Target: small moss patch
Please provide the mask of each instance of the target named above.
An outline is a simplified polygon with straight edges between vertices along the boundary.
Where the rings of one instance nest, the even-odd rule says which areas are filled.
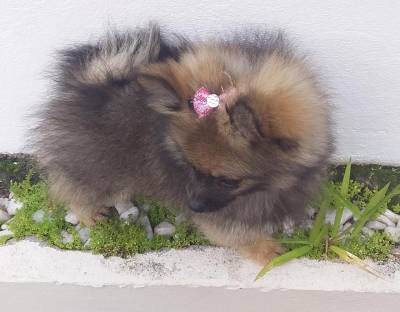
[[[394,245],[384,233],[379,232],[375,232],[372,236],[367,238],[365,237],[360,237],[346,240],[339,246],[352,253],[362,259],[370,258],[377,261],[385,261],[389,259],[390,252]]]
[[[9,228],[14,234],[16,239],[21,239],[28,236],[34,236],[62,249],[82,250],[86,248],[81,241],[75,226],[66,222],[64,218],[66,213],[64,207],[49,200],[47,184],[43,181],[35,183],[31,180],[33,175],[29,174],[22,182],[12,182],[11,189],[15,198],[23,203],[24,208],[19,210],[9,224]],[[147,239],[145,231],[141,225],[130,223],[117,218],[113,218],[95,225],[90,231],[90,249],[95,253],[99,253],[108,256],[120,256],[125,257],[133,254],[166,248],[182,248],[194,245],[208,245],[208,241],[189,223],[183,223],[176,225],[176,233],[171,237],[164,237],[155,235],[152,240]],[[136,201],[141,205],[148,205],[148,214],[150,222],[154,226],[166,220],[174,224],[175,216],[167,207],[156,201],[141,198]],[[43,221],[39,223],[33,220],[34,213],[40,210],[44,211]],[[74,239],[68,243],[63,243],[61,231],[67,231]]]
[[[14,234],[16,239],[21,239],[28,236],[35,236],[42,240],[46,241],[53,245],[63,249],[82,249],[83,245],[80,240],[77,232],[74,226],[64,221],[65,211],[62,206],[52,203],[48,198],[47,185],[42,181],[38,183],[32,183],[32,175],[30,173],[21,183],[13,182],[11,188],[15,198],[23,203],[24,208],[17,211],[16,216],[9,222],[9,228]],[[64,230],[71,234],[74,238],[72,242],[66,244],[62,242],[61,232]],[[38,223],[33,220],[33,214],[39,210],[43,210],[45,214],[43,222]]]
[[[124,257],[137,253],[143,253],[149,251],[155,251],[164,248],[182,248],[194,245],[207,245],[208,241],[189,224],[181,224],[177,225],[177,230],[173,237],[169,238],[155,235],[152,240],[147,240],[145,232],[141,226],[136,224],[130,224],[122,222],[118,219],[112,219],[97,225],[91,230],[90,235],[91,242],[90,245],[93,252],[109,256],[117,255]]]

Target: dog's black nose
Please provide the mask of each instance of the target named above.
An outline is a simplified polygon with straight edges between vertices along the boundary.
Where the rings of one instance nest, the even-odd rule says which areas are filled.
[[[190,209],[194,211],[195,212],[199,212],[197,213],[203,212],[207,210],[207,206],[202,201],[195,199],[193,200],[191,200],[189,204]]]

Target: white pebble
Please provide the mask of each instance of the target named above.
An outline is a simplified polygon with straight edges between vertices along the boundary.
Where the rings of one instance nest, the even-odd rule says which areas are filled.
[[[115,204],[115,208],[118,212],[119,215],[123,214],[125,212],[134,206],[132,202],[128,201],[124,202],[120,202]]]
[[[350,220],[353,216],[352,212],[347,208],[346,207],[343,211],[343,212],[340,224],[341,225],[345,224],[346,222]],[[328,211],[328,213],[326,215],[325,222],[333,225],[335,220],[336,214],[337,211],[335,209]]]
[[[371,237],[375,232],[372,230],[366,227],[363,227],[362,229],[362,233],[367,236]]]
[[[42,223],[44,219],[45,213],[42,209],[41,209],[37,211],[32,215],[32,219],[37,223]]]
[[[77,217],[73,212],[69,211],[68,211],[66,215],[64,220],[68,223],[75,225],[76,225],[80,222],[79,221]]]
[[[85,227],[78,229],[78,234],[82,242],[82,243],[86,243],[87,242],[89,238],[89,234],[90,232],[89,228]]]
[[[168,222],[166,222],[164,221],[157,225],[154,230],[155,234],[162,236],[171,236],[175,233],[176,229],[175,226]]]
[[[391,221],[388,217],[384,215],[380,215],[376,220],[381,222],[385,224],[389,227],[394,227],[395,225],[395,223]]]
[[[13,232],[7,229],[7,230],[0,231],[0,237],[5,236],[14,236]]]
[[[72,234],[68,233],[67,231],[63,230],[61,233],[62,239],[62,243],[65,244],[71,243],[73,242],[73,238]]]
[[[10,199],[8,203],[7,210],[8,214],[11,216],[15,215],[17,211],[23,207],[23,204],[20,202],[13,200],[15,199]]]
[[[396,227],[386,227],[384,231],[393,242],[398,243],[400,242],[400,228]]]
[[[365,226],[370,229],[375,230],[384,230],[387,226],[387,225],[381,222],[374,220],[375,221],[371,221],[367,222]]]
[[[0,224],[1,224],[8,221],[10,218],[9,214],[5,211],[4,210],[0,210]]]
[[[5,223],[6,224],[2,224],[0,228],[2,229],[0,230],[8,230],[9,228],[7,224]]]
[[[139,219],[139,223],[144,227],[147,237],[147,239],[151,240],[152,239],[154,234],[153,235],[153,230],[151,226],[151,224],[146,214]]]
[[[8,198],[0,198],[0,210],[2,210],[6,211],[7,209],[8,204],[9,200]]]
[[[127,221],[134,222],[136,221],[139,215],[139,210],[137,207],[133,206],[132,207],[127,210],[128,211],[123,212],[120,216],[120,218]]]
[[[388,218],[394,223],[399,223],[400,219],[400,215],[399,215],[388,209],[386,209],[386,212],[385,210],[384,215]]]

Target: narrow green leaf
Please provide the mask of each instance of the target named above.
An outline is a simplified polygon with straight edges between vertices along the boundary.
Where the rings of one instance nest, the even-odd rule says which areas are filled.
[[[340,223],[343,215],[344,207],[343,205],[337,205],[337,206],[334,223],[332,229],[332,237],[336,237],[336,236],[338,232],[340,227]]]
[[[350,159],[347,164],[345,170],[340,190],[341,195],[345,198],[347,198],[350,181],[351,165],[352,167],[351,159]]]
[[[328,248],[333,252],[336,253],[340,258],[350,264],[354,265],[363,270],[379,278],[382,278],[376,270],[375,270],[364,261],[355,255],[337,246],[332,245]]]
[[[385,196],[389,187],[390,183],[388,183],[372,197],[362,214],[353,226],[353,231],[352,229],[351,237],[355,237],[360,234],[361,231],[366,222],[370,221],[379,209],[384,205],[389,202],[391,198],[390,195]]]
[[[387,195],[388,197],[388,201],[390,201],[393,197],[398,196],[400,195],[400,184],[398,185]]]
[[[348,200],[348,191],[350,182],[351,168],[351,159],[350,159],[347,164],[345,170],[340,189],[340,194],[344,199]],[[332,229],[332,237],[336,237],[340,227],[340,224],[345,206],[344,205],[341,201],[335,200],[336,211],[334,223]]]
[[[352,227],[353,229],[350,236],[353,237],[355,237],[359,235],[363,227],[372,217],[373,213],[371,211],[370,213],[366,213],[361,216],[354,224]]]
[[[319,245],[323,239],[327,236],[328,232],[328,228],[329,228],[328,224],[324,224],[321,230],[312,242],[312,245],[315,247]]]
[[[314,222],[309,235],[309,239],[311,242],[315,241],[316,237],[320,231],[325,220],[326,213],[329,201],[330,201],[329,192],[325,191],[323,195],[323,199],[320,206],[317,216]]]
[[[309,252],[313,247],[311,246],[304,246],[292,250],[271,260],[267,265],[262,268],[262,269],[257,275],[255,280],[257,280],[261,278],[266,275],[269,271],[275,267],[279,266],[289,261],[303,256]]]
[[[331,185],[327,185],[327,188],[330,194],[334,199],[338,201],[347,208],[351,211],[356,218],[360,217],[361,214],[360,209],[349,200],[345,198]]]
[[[384,199],[389,187],[390,183],[389,181],[381,190],[380,190],[376,193],[374,195],[370,200],[366,206],[364,214],[365,213],[367,213],[373,209]]]

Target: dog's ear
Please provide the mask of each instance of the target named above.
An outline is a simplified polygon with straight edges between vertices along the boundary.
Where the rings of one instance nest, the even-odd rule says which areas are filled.
[[[240,97],[237,101],[228,111],[229,116],[231,124],[231,126],[245,138],[250,141],[255,141],[264,137],[264,135],[261,131],[261,129],[255,116],[253,111],[250,109],[246,103],[246,97]]]
[[[165,63],[151,65],[141,71],[138,77],[138,81],[146,98],[146,101],[151,108],[160,113],[165,114],[172,114],[181,110],[182,97],[179,91],[179,86],[173,68],[173,62],[167,62]]]

